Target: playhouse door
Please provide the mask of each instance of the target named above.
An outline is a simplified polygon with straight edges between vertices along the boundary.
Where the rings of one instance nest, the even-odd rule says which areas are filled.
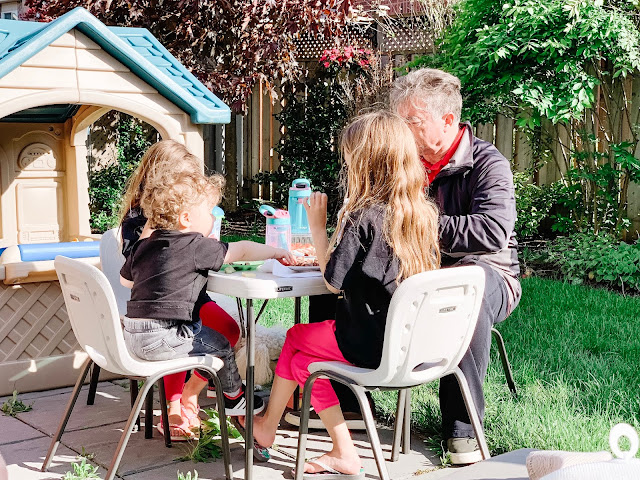
[[[65,235],[65,223],[66,201],[64,191],[64,174],[59,161],[50,147],[40,144],[31,144],[22,151],[17,163],[19,170],[16,180],[15,193],[17,212],[17,230],[19,243],[34,243],[57,242],[66,240]]]

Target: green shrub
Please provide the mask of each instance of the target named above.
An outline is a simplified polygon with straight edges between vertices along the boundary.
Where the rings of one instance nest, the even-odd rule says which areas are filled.
[[[515,229],[519,239],[524,239],[545,236],[543,223],[547,223],[547,229],[552,220],[551,214],[552,208],[557,207],[563,196],[563,190],[561,184],[558,182],[548,185],[539,186],[529,182],[529,175],[526,173],[518,172],[514,174],[514,180],[517,215]]]
[[[101,233],[117,225],[118,215],[127,180],[138,164],[143,154],[153,144],[148,139],[142,122],[125,114],[118,114],[116,118],[117,124],[117,157],[114,162],[101,168],[95,165],[90,165],[89,174],[89,186],[90,208],[91,216],[90,223],[93,233]]]
[[[625,293],[640,293],[640,246],[638,242],[631,244],[618,241],[612,234],[587,232],[589,233],[576,233],[566,236],[559,237],[548,243],[545,248],[537,252],[524,252],[525,261],[530,262],[538,266],[545,265],[557,271],[566,280],[575,284],[590,283],[621,290]]]

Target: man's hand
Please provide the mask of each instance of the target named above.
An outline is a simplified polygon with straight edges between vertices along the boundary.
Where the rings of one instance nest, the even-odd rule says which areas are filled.
[[[309,198],[309,205],[306,201],[302,203],[307,213],[307,217],[309,222],[310,231],[326,231],[327,217],[327,204],[328,198],[326,194],[319,192],[313,192]]]

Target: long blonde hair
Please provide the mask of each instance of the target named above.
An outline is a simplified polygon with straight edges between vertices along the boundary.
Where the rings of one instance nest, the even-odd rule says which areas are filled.
[[[426,173],[418,155],[413,135],[402,118],[388,111],[381,110],[358,116],[343,129],[340,144],[343,157],[342,182],[347,197],[338,217],[338,227],[330,242],[331,249],[340,237],[347,216],[379,204],[384,207],[383,235],[399,262],[398,282],[420,272],[439,268],[440,256],[438,237],[438,211],[436,205],[426,197],[424,189]]]
[[[202,173],[203,169],[201,162],[197,157],[190,153],[184,145],[174,140],[163,140],[151,146],[144,154],[138,166],[129,179],[120,209],[119,220],[120,224],[131,209],[139,207],[146,183],[151,177],[157,174],[177,174],[185,171],[195,173]]]

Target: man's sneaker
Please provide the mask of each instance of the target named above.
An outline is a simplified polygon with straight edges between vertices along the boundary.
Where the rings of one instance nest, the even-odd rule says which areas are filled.
[[[225,394],[224,395],[225,412],[227,416],[245,416],[247,404],[244,390],[236,397],[232,399]],[[265,406],[261,397],[254,395],[254,407],[253,411],[254,415],[262,412]]]
[[[208,399],[209,398],[215,399],[216,397],[216,392],[215,387],[209,386],[208,386],[206,395]]]
[[[357,413],[345,412],[343,414],[347,426],[349,430],[367,430],[363,419],[361,415]],[[318,414],[312,409],[309,417],[308,428],[319,430],[326,429]],[[293,411],[286,414],[284,419],[288,423],[299,428],[300,422],[300,411]]]
[[[452,464],[457,465],[463,465],[472,464],[481,461],[483,458],[476,439],[474,438],[466,438],[449,438],[447,441],[447,448]]]

